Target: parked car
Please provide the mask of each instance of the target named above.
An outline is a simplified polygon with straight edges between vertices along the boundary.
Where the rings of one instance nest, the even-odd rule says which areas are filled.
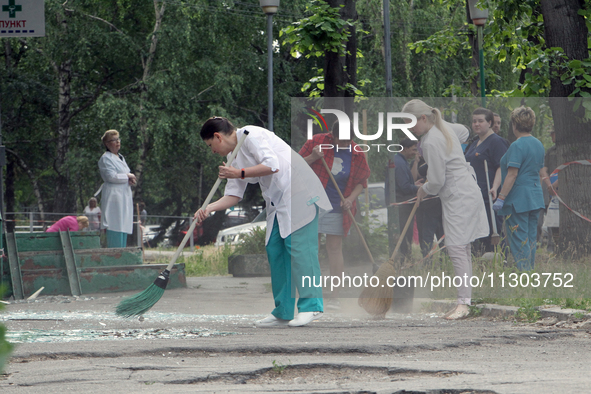
[[[164,231],[161,227],[161,225],[149,225],[142,227],[142,236],[143,242],[146,247],[156,247],[161,240]]]
[[[214,242],[219,231],[223,229],[248,222],[252,218],[252,214],[240,208],[236,209],[227,209],[221,219],[219,214],[213,213],[201,223],[196,225],[193,232],[193,241],[195,245],[205,245]],[[178,219],[170,225],[167,229],[161,246],[170,247],[175,247],[180,245],[190,227],[190,219]],[[185,247],[189,247],[190,241],[189,239]]]
[[[259,227],[266,229],[266,211],[267,210],[263,209],[260,214],[255,217],[252,222],[232,227],[219,231],[216,239],[215,246],[222,246],[225,244],[235,245],[239,243],[244,236],[251,232],[254,228]]]

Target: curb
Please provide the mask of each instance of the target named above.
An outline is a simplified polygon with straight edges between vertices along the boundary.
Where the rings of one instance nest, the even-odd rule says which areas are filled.
[[[567,308],[563,309],[559,307],[550,307],[546,308],[542,307],[536,307],[534,308],[540,312],[540,318],[545,318],[552,317],[557,319],[557,321],[566,321],[573,320],[575,314],[577,313],[582,314],[582,319],[591,319],[591,313],[584,310],[580,310]],[[485,317],[500,318],[513,318],[520,308],[513,306],[506,306],[494,304],[478,304],[474,306],[482,309],[481,316]],[[451,301],[441,300],[429,300],[430,305],[426,306],[425,309],[430,312],[445,312],[455,305],[455,303]]]

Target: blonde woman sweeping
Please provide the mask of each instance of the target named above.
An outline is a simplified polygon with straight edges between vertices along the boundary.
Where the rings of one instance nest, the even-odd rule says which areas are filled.
[[[488,221],[482,196],[472,168],[465,160],[458,137],[446,127],[439,110],[431,107],[420,100],[412,100],[405,104],[402,112],[417,116],[417,125],[410,129],[416,136],[422,136],[421,143],[424,158],[428,165],[427,182],[418,189],[417,196],[420,202],[426,195],[439,195],[442,204],[443,222],[446,248],[454,266],[455,276],[471,278],[472,274],[471,242],[475,240],[489,235]],[[471,301],[471,286],[463,280],[462,286],[458,287],[456,307],[443,316],[449,320],[461,319],[468,315]]]

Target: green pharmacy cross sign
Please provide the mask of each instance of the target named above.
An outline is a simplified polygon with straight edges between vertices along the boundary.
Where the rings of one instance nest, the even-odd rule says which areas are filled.
[[[8,12],[9,14],[9,18],[15,18],[16,16],[16,11],[21,12],[22,10],[22,6],[20,5],[15,5],[15,0],[9,0],[9,1],[8,5],[3,5],[2,7],[2,11],[4,12]]]

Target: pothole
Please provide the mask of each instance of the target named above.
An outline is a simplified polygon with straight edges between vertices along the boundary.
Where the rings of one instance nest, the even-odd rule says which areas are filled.
[[[117,330],[111,329],[101,330],[80,329],[76,330],[22,330],[13,332],[9,331],[6,335],[6,339],[12,343],[68,342],[79,341],[114,340],[167,339],[191,339],[205,337],[216,337],[234,335],[238,334],[233,332],[224,332],[215,330],[203,329],[181,330],[183,329],[137,329]]]
[[[212,383],[270,385],[317,384],[338,383],[337,384],[363,382],[391,382],[428,377],[441,378],[462,374],[467,372],[444,370],[430,371],[383,367],[359,366],[353,366],[334,364],[313,364],[285,365],[274,362],[274,366],[249,372],[217,374],[199,378],[171,381],[167,384],[203,384]],[[467,394],[472,393],[495,394],[491,391],[468,391],[460,391]]]

